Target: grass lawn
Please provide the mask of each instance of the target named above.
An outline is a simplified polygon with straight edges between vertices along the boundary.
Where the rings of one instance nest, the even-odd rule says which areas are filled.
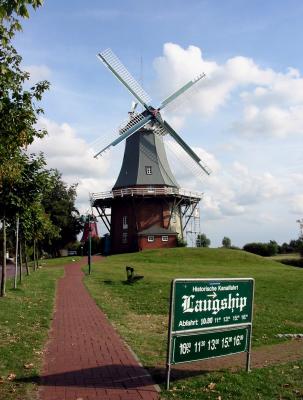
[[[275,337],[279,333],[303,333],[303,318],[302,314],[303,304],[302,288],[303,270],[281,264],[265,258],[241,251],[221,249],[193,249],[180,248],[174,249],[145,251],[140,253],[112,256],[92,266],[92,276],[86,276],[85,283],[98,304],[107,314],[121,334],[137,354],[144,365],[151,369],[164,367],[167,342],[167,329],[170,283],[173,278],[192,277],[252,277],[256,279],[255,310],[253,333],[253,346],[261,346],[267,344],[274,344],[282,340]],[[303,362],[255,370],[249,374],[242,372],[235,373],[225,372],[209,373],[174,382],[170,392],[162,392],[163,398],[186,399],[221,399],[294,399],[303,398]],[[126,274],[125,265],[133,266],[137,274],[144,275],[144,279],[132,285],[125,285]],[[211,381],[216,384],[214,391],[207,388]]]
[[[33,377],[39,375],[39,368],[41,367],[42,351],[45,344],[53,310],[56,282],[59,277],[63,275],[63,268],[57,267],[63,264],[70,262],[74,257],[67,257],[58,259],[44,260],[38,263],[44,267],[39,269],[35,272],[31,272],[30,277],[24,277],[22,284],[17,290],[10,289],[12,286],[12,281],[7,281],[7,296],[4,298],[0,298],[0,400],[20,399],[25,400],[31,400],[35,398],[36,385],[31,382]]]

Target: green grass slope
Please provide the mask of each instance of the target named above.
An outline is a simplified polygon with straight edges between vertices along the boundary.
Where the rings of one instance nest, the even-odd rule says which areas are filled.
[[[253,329],[253,346],[276,343],[282,340],[275,337],[279,333],[298,333],[303,332],[303,318],[302,314],[303,304],[302,287],[303,269],[286,266],[272,260],[241,251],[222,249],[201,249],[175,248],[177,249],[154,250],[137,253],[111,256],[93,265],[92,275],[85,278],[85,283],[96,301],[107,314],[120,333],[136,352],[145,366],[153,368],[164,364],[165,360],[167,341],[167,329],[170,289],[170,283],[173,278],[242,277],[253,277],[256,283],[255,298],[255,307]],[[209,394],[195,395],[197,378],[191,378],[184,383],[189,394],[185,396],[176,394],[171,398],[202,398],[216,398]],[[144,275],[144,279],[132,285],[125,284],[126,276],[125,265],[134,266],[136,274]],[[253,373],[249,378],[252,382],[259,379],[259,371],[256,377]],[[266,387],[267,372],[260,378]],[[267,396],[258,398],[276,398],[272,393]],[[276,378],[276,384],[280,385],[280,378]],[[302,379],[302,368],[295,372],[300,373]],[[252,397],[243,397],[239,394],[239,398],[247,399]],[[278,371],[275,376],[280,376]],[[170,397],[169,393],[164,395]]]

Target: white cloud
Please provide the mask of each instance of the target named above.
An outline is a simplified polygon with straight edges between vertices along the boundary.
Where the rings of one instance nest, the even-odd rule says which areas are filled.
[[[297,194],[299,195],[295,195],[291,200],[291,211],[293,214],[297,214],[300,218],[303,214],[303,194]]]
[[[200,48],[190,45],[186,50],[177,44],[165,43],[163,50],[163,56],[156,58],[154,64],[157,75],[156,89],[161,94],[173,92],[201,72],[206,72],[206,77],[191,94],[190,101],[182,109],[184,116],[194,113],[198,113],[205,117],[213,115],[221,107],[227,104],[233,94],[233,101],[237,100],[243,107],[243,114],[236,119],[232,127],[235,132],[253,135],[269,135],[279,137],[285,137],[292,134],[303,134],[303,79],[297,69],[289,68],[285,73],[277,72],[268,68],[263,68],[256,64],[253,59],[241,56],[231,58],[221,65],[214,61],[205,59]]]
[[[205,220],[222,219],[238,215],[243,215],[251,210],[255,205],[268,202],[282,198],[285,194],[284,186],[280,179],[274,176],[270,172],[257,173],[242,163],[235,161],[230,165],[223,167],[219,162],[214,155],[206,151],[202,148],[194,148],[194,150],[201,158],[212,170],[212,174],[208,176],[203,172],[198,172],[197,167],[179,146],[175,144],[168,149],[173,148],[175,159],[169,154],[170,163],[179,183],[182,188],[204,192],[203,199],[201,205],[203,215]]]
[[[273,106],[266,107],[262,109],[253,105],[245,106],[242,120],[234,123],[233,129],[247,135],[251,135],[255,134],[262,135],[273,135],[277,137],[285,137],[294,134],[303,134],[303,104],[287,108],[284,108]]]
[[[115,177],[110,172],[109,168],[112,167],[113,163],[110,153],[106,154],[102,157],[97,159],[93,158],[94,151],[84,139],[79,137],[71,126],[66,123],[60,125],[45,118],[41,118],[38,123],[39,127],[47,130],[49,134],[42,139],[37,139],[30,147],[28,151],[37,153],[41,151],[45,154],[48,167],[58,169],[63,175],[63,180],[70,184],[78,183],[77,191],[78,195],[77,199],[77,203],[81,210],[84,211],[89,207],[89,193],[106,191],[110,189],[114,182]]]

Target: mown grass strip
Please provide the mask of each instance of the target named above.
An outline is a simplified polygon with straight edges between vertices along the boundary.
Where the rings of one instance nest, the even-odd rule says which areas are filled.
[[[0,299],[0,400],[20,399],[31,400],[35,397],[36,383],[41,365],[44,347],[52,316],[54,304],[56,283],[59,277],[63,276],[63,268],[58,266],[70,262],[72,257],[47,260],[38,263],[44,266],[33,273],[28,277],[24,277],[23,281],[17,290],[9,289],[12,285],[11,281],[8,281],[7,297]]]

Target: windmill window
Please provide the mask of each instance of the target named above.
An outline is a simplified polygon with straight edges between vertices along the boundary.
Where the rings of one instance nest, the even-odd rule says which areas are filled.
[[[168,241],[168,237],[169,236],[166,235],[162,236],[162,240],[163,242],[167,242]]]
[[[123,244],[127,244],[128,242],[128,233],[127,232],[123,232],[122,235],[122,242]]]
[[[174,211],[172,214],[172,222],[175,223],[177,222],[176,215],[176,214]]]
[[[154,242],[154,236],[151,235],[147,237],[147,241],[150,242]]]
[[[145,169],[146,175],[152,175],[152,166],[145,166]]]
[[[122,219],[123,229],[128,229],[128,220],[127,216],[123,216]]]

